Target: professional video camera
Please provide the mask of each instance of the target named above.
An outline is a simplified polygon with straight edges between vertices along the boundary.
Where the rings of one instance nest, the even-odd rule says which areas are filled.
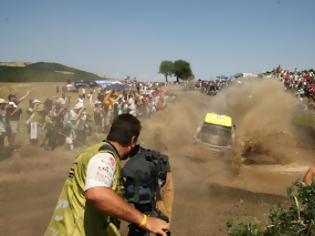
[[[125,192],[125,196],[129,203],[132,203],[138,210],[147,215],[157,217],[166,221],[169,221],[168,217],[162,214],[156,207],[156,202],[161,199],[161,189],[166,183],[167,172],[169,171],[169,167],[168,156],[159,153],[155,151],[143,148],[137,145],[134,153],[125,165],[122,171],[122,175],[124,180]],[[149,233],[138,226],[130,223],[128,236],[148,236]],[[171,235],[169,231],[167,235]]]

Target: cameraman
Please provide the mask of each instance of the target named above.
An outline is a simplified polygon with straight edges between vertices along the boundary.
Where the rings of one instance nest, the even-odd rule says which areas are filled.
[[[70,169],[68,177],[61,193],[50,223],[46,231],[45,235],[58,235],[62,236],[71,235],[102,236],[107,235],[111,236],[120,235],[111,217],[115,217],[137,225],[147,231],[164,236],[168,235],[164,232],[170,228],[169,224],[164,221],[157,218],[147,216],[137,210],[122,199],[119,194],[122,187],[121,178],[121,166],[120,161],[126,159],[133,150],[137,142],[141,127],[139,120],[128,114],[119,115],[112,125],[106,141],[92,146],[79,155]]]
[[[169,222],[171,217],[174,194],[174,189],[171,171],[170,168],[168,156],[153,150],[143,148],[138,145],[134,149],[133,155],[130,155],[131,158],[126,162],[122,171],[122,176],[124,181],[125,191],[125,198],[139,210],[145,214],[150,216],[154,216]],[[148,236],[149,234],[135,224],[130,224],[129,229],[128,236]],[[171,235],[170,230],[167,235]]]

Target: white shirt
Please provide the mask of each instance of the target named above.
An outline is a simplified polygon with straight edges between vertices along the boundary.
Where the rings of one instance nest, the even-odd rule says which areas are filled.
[[[70,110],[70,115],[69,113],[70,117],[70,120],[74,120],[73,121],[78,119],[78,115],[74,110]]]
[[[58,100],[58,102],[61,104],[59,105],[63,105],[62,106],[66,104],[66,100],[62,97],[61,96]]]
[[[85,182],[84,191],[94,187],[101,187],[99,186],[111,188],[113,184],[114,179],[114,175],[116,167],[116,161],[114,157],[110,154],[108,153],[98,153],[91,158],[88,163],[86,173],[86,178]]]
[[[75,104],[80,104],[83,108],[84,104],[84,99],[79,97],[77,100],[77,103]]]

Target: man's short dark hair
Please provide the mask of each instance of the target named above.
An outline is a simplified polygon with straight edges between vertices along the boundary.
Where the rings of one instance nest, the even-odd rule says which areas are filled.
[[[108,134],[107,139],[109,141],[114,141],[125,147],[126,146],[130,143],[133,136],[138,137],[140,133],[141,127],[140,121],[135,117],[133,115],[127,114],[123,114],[121,115],[120,115],[114,120],[110,130]]]

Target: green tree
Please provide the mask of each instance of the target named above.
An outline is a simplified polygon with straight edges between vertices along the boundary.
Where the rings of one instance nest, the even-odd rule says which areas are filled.
[[[166,82],[168,82],[168,76],[172,76],[172,75],[174,71],[174,65],[172,61],[169,61],[165,60],[160,63],[159,72],[160,73],[164,75],[165,77]]]
[[[187,80],[193,77],[193,74],[189,63],[183,60],[176,60],[174,63],[174,74],[176,77],[177,84],[179,81],[179,79],[186,80]]]

